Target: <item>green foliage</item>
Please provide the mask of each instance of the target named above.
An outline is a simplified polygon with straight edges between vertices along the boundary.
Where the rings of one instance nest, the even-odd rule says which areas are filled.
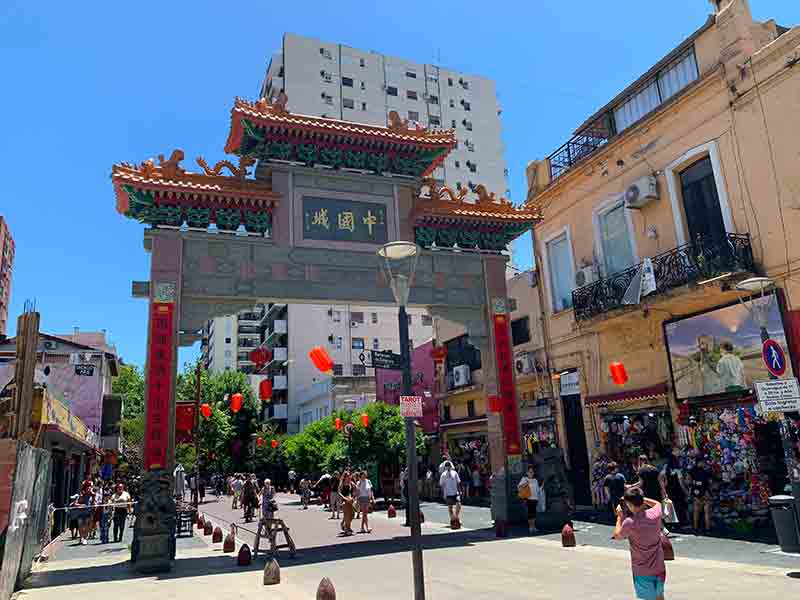
[[[121,422],[121,430],[122,436],[126,443],[132,447],[138,448],[142,447],[145,435],[145,419],[143,413],[133,417],[123,418]]]
[[[123,418],[133,418],[144,413],[145,400],[144,385],[144,378],[142,373],[136,365],[122,365],[119,370],[119,375],[112,380],[112,393],[123,395]]]
[[[349,449],[351,466],[363,467],[369,464],[395,463],[405,459],[405,420],[400,416],[398,407],[381,403],[373,403],[354,413],[343,411],[311,424],[300,433],[288,438],[283,446],[288,466],[297,471],[299,476],[315,476],[322,472],[329,472],[346,468],[348,461],[348,448],[347,439],[343,432],[335,430],[335,420],[338,416],[345,423],[352,422],[354,426]],[[417,432],[416,442],[419,452],[424,448],[422,433]],[[369,424],[366,428],[362,425],[360,416],[364,413],[369,416]]]
[[[194,472],[197,460],[197,456],[194,444],[176,444],[176,464],[181,464],[184,468],[186,472]]]

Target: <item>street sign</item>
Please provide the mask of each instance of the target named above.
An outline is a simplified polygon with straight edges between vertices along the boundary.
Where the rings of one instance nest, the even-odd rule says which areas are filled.
[[[94,372],[95,364],[75,364],[74,369],[75,375],[80,376],[93,376]]]
[[[423,411],[422,396],[400,396],[400,406],[401,416],[406,417],[419,418],[423,417]]]
[[[786,369],[786,357],[784,352],[779,343],[773,339],[767,339],[762,346],[762,358],[768,371],[774,376],[779,377],[785,373]]]
[[[762,408],[766,412],[788,412],[800,410],[800,389],[797,378],[761,381],[754,382],[759,402]]]
[[[373,368],[393,370],[402,370],[402,359],[401,355],[388,351],[381,351],[371,350],[371,354],[372,366]]]

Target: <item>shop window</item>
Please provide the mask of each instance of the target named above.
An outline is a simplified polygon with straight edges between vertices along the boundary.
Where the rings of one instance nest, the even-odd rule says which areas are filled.
[[[529,342],[531,339],[530,333],[529,318],[528,316],[511,321],[512,339],[514,347],[515,346]]]
[[[474,400],[469,400],[467,403],[467,414],[470,418],[475,416],[475,404]]]

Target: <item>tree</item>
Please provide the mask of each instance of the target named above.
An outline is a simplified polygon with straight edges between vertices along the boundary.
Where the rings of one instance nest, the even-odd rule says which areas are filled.
[[[112,393],[123,395],[123,418],[128,419],[137,417],[144,414],[145,406],[144,376],[138,367],[134,365],[122,365],[119,371],[119,375],[112,380]]]

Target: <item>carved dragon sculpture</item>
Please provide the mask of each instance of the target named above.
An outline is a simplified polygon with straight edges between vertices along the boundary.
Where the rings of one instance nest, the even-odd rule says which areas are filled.
[[[183,150],[177,149],[171,153],[169,160],[165,160],[164,155],[159,155],[159,166],[162,176],[168,178],[174,178],[185,173],[184,169],[180,167],[180,163],[185,157]]]
[[[256,102],[256,106],[263,111],[270,111],[279,114],[284,114],[288,113],[286,106],[288,102],[288,95],[283,91],[281,91],[273,102],[271,102],[265,98],[261,98]]]
[[[408,124],[407,120],[401,119],[397,111],[393,110],[389,112],[388,117],[389,124],[388,125],[389,129],[404,130],[408,130]]]
[[[203,169],[206,175],[211,176],[220,176],[223,168],[227,168],[230,172],[232,176],[237,178],[241,181],[244,181],[247,175],[248,167],[252,166],[257,160],[250,156],[241,156],[239,159],[239,164],[237,168],[231,161],[227,160],[218,161],[213,168],[209,166],[203,157],[199,156],[196,160],[197,164]]]

